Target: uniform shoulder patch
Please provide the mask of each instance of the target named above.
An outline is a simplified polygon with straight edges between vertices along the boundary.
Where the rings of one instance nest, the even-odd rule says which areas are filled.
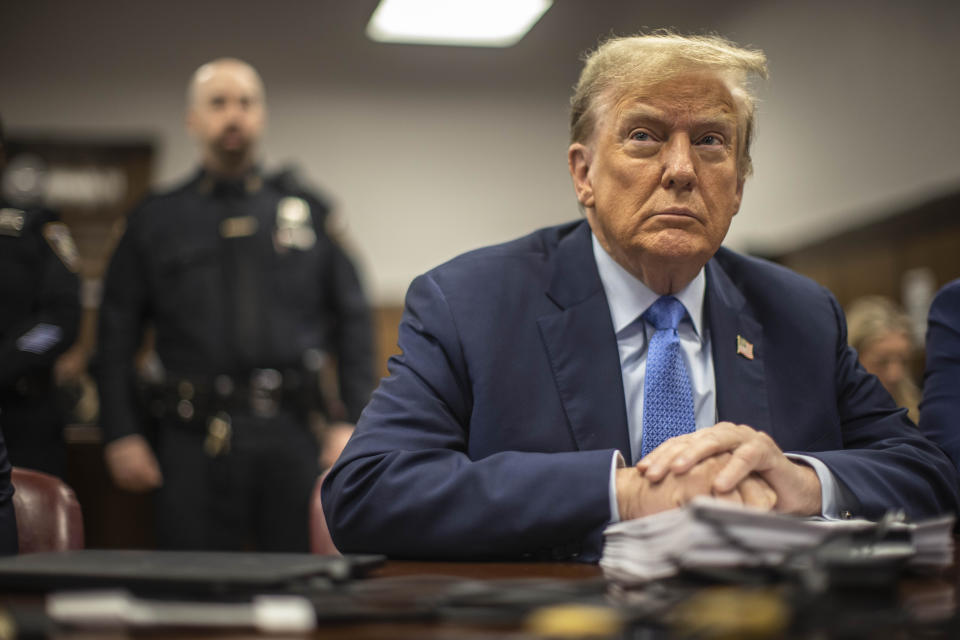
[[[73,272],[77,272],[79,260],[78,252],[68,226],[61,222],[52,222],[44,225],[42,231],[43,235],[54,252],[67,268]]]
[[[39,323],[29,330],[29,331],[18,338],[16,345],[18,350],[35,354],[42,355],[59,343],[63,336],[63,330],[58,326],[45,323]]]

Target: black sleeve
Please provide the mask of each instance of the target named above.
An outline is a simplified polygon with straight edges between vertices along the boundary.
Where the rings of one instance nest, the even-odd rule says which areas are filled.
[[[77,276],[64,262],[42,236],[46,224],[60,224],[53,213],[45,213],[39,223],[31,226],[31,232],[38,234],[36,239],[42,259],[39,265],[38,289],[31,313],[19,321],[0,341],[0,388],[11,388],[21,376],[38,371],[49,370],[58,356],[68,349],[76,338],[80,316],[79,283]]]
[[[282,191],[306,199],[314,212],[318,233],[329,248],[329,260],[325,261],[324,287],[328,288],[333,323],[332,348],[337,360],[340,397],[346,408],[346,420],[355,423],[370,397],[376,382],[374,371],[374,353],[371,312],[355,266],[338,242],[326,232],[325,227],[332,210],[327,200],[311,189],[306,188],[293,170],[283,170],[268,179]]]
[[[332,248],[330,283],[334,308],[334,346],[338,364],[338,373],[341,396],[347,411],[346,420],[355,423],[369,399],[375,383],[373,368],[374,360],[371,313],[355,267],[341,247],[332,241]]]
[[[18,553],[18,539],[16,521],[13,502],[13,488],[11,482],[11,472],[12,468],[8,460],[4,440],[0,432],[0,555],[12,555]]]
[[[134,356],[142,340],[147,304],[145,271],[137,246],[137,211],[128,217],[128,226],[111,259],[106,276],[99,316],[98,343],[98,384],[100,396],[101,425],[105,441],[110,441],[142,431],[138,423],[134,391]]]

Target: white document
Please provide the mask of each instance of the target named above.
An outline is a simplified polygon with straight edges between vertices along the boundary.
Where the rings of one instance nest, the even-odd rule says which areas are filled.
[[[776,566],[798,553],[815,548],[834,536],[857,533],[874,533],[888,543],[876,549],[877,562],[883,560],[884,548],[890,555],[909,556],[910,565],[936,567],[949,566],[953,559],[953,516],[914,524],[894,521],[879,523],[863,520],[830,520],[790,516],[738,505],[708,497],[696,497],[688,506],[609,526],[604,533],[606,541],[600,564],[608,578],[622,585],[638,584],[674,575],[684,569],[693,569]]]

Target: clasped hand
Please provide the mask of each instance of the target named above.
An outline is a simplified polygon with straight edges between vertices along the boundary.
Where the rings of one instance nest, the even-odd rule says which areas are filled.
[[[758,508],[801,515],[820,514],[821,504],[819,477],[810,466],[787,458],[768,434],[744,425],[723,422],[708,428],[667,440],[632,467],[619,469],[616,476],[618,506],[623,520],[644,516],[684,505],[697,495],[711,495],[721,499]]]

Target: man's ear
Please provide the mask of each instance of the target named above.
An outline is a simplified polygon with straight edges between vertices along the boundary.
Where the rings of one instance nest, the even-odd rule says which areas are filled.
[[[575,191],[579,203],[585,208],[594,206],[594,196],[589,171],[592,161],[592,149],[581,143],[575,142],[568,148],[568,167],[572,178]]]
[[[743,190],[745,182],[745,178],[738,178],[736,191],[735,192],[735,207],[733,215],[735,216],[739,211],[742,201]]]

